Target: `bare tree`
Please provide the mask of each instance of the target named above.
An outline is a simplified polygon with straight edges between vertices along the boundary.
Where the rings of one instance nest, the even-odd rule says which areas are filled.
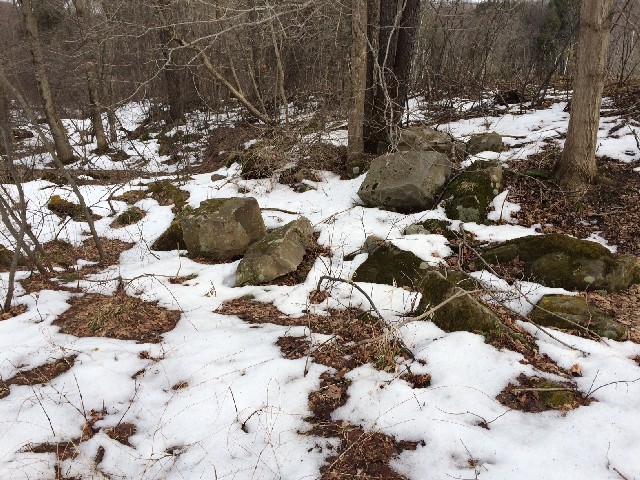
[[[97,147],[97,151],[103,153],[109,150],[109,146],[102,120],[102,114],[100,88],[97,69],[96,68],[97,63],[94,52],[94,45],[93,37],[88,20],[87,6],[85,0],[73,0],[80,32],[84,45],[83,51],[84,61],[83,61],[86,74],[93,131],[96,139]]]
[[[349,161],[357,160],[363,153],[364,149],[363,124],[364,120],[367,70],[367,0],[352,0],[352,36],[350,81],[351,79],[351,103],[348,116],[348,157]]]
[[[31,51],[33,64],[35,71],[35,75],[42,104],[47,122],[49,126],[59,160],[64,164],[72,163],[74,160],[74,153],[59,116],[53,99],[53,95],[46,68],[34,10],[32,0],[18,0],[24,20],[28,40]]]
[[[364,135],[364,147],[367,152],[377,152],[381,143],[388,143],[392,140],[393,132],[400,124],[408,90],[416,31],[420,8],[420,0],[369,0],[368,21],[369,55],[367,61],[367,92],[365,104]]]
[[[574,197],[583,194],[595,177],[597,170],[595,156],[600,115],[600,111],[611,22],[613,0],[582,0],[580,16],[580,30],[578,44],[576,73],[575,71],[571,113],[564,150],[557,166],[557,178],[560,185],[568,194]]]

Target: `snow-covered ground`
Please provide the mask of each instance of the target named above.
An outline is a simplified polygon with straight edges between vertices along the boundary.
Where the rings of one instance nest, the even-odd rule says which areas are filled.
[[[275,341],[284,334],[312,336],[306,328],[248,324],[235,317],[214,313],[224,301],[250,295],[291,315],[350,306],[369,308],[367,298],[344,283],[333,286],[329,300],[310,306],[309,297],[322,274],[349,278],[366,255],[345,262],[342,257],[359,249],[367,236],[375,234],[435,265],[452,253],[441,235],[402,235],[404,227],[427,218],[446,218],[443,208],[409,215],[361,207],[356,193],[364,177],[344,181],[326,171],[314,190],[298,193],[271,180],[243,180],[235,166],[215,172],[227,178],[211,182],[211,173],[194,176],[180,187],[190,192],[189,204],[195,207],[208,197],[255,196],[262,208],[286,210],[308,217],[333,256],[318,259],[303,285],[233,287],[237,262],[204,266],[174,252],[150,252],[148,246],[171,224],[172,209],[147,198],[135,204],[148,214],[141,222],[124,228],[111,229],[107,199],[114,188],[133,189],[150,180],[135,179],[125,186],[81,186],[88,204],[104,218],[96,223],[100,235],[136,244],[120,256],[120,263],[79,283],[85,291],[108,294],[124,279],[128,293],[181,312],[180,322],[156,345],[104,338],[80,338],[60,333],[51,322],[68,308],[72,292],[46,290],[28,295],[18,287],[16,302],[28,305],[26,313],[0,322],[0,380],[68,355],[77,355],[73,368],[43,386],[12,386],[10,396],[0,400],[0,479],[54,479],[55,454],[31,453],[27,445],[64,441],[80,437],[85,419],[91,410],[108,412],[94,426],[105,429],[127,421],[138,429],[127,447],[100,432],[80,445],[80,456],[60,463],[66,477],[125,479],[315,479],[330,451],[313,447],[324,440],[305,435],[309,393],[318,388],[325,366],[284,358]],[[408,323],[399,330],[403,340],[432,376],[431,387],[415,390],[395,372],[382,372],[366,365],[349,372],[349,401],[334,413],[334,418],[392,435],[398,440],[425,441],[414,451],[405,451],[391,465],[409,479],[446,478],[517,479],[640,479],[640,382],[613,383],[594,392],[595,403],[566,412],[526,413],[505,408],[495,396],[521,374],[553,377],[521,363],[522,355],[485,344],[481,336],[462,332],[447,334],[428,321]],[[640,368],[631,358],[640,354],[640,345],[627,342],[600,343],[557,332],[556,337],[586,353],[570,349],[523,322],[523,327],[536,337],[540,350],[564,368],[580,363],[584,375],[575,381],[584,394],[612,382],[639,380]],[[559,139],[566,130],[568,115],[558,102],[544,111],[462,120],[443,127],[457,137],[495,129],[512,148],[500,154],[484,152],[478,158],[518,159],[539,151],[547,139]],[[77,244],[87,238],[86,223],[62,222],[45,208],[51,194],[72,198],[70,191],[41,180],[24,184],[33,227],[43,243],[56,237]],[[400,288],[361,283],[389,324],[401,322],[418,295]],[[631,126],[607,136],[617,119],[605,118],[602,125],[598,153],[624,162],[640,158]],[[499,241],[537,233],[536,226],[511,224],[493,225],[465,224],[478,240]],[[174,172],[157,157],[158,142],[123,142],[122,149],[143,152],[149,171]],[[497,218],[508,220],[518,209],[503,192],[494,202]],[[267,209],[263,214],[267,229],[279,226],[298,216]],[[132,130],[141,119],[139,106],[130,106],[118,112],[125,127]],[[534,302],[550,289],[525,283],[520,288]],[[100,157],[89,160],[94,168],[114,168],[115,163]],[[169,282],[171,275],[197,275],[181,285]],[[516,298],[510,306],[526,314],[528,304]],[[96,469],[95,458],[101,446],[105,456]],[[124,202],[113,201],[119,212],[128,208]],[[477,275],[485,281],[493,281],[487,271]],[[187,389],[171,389],[180,382],[188,382]],[[332,140],[340,144],[345,139],[338,132]],[[10,247],[6,234],[0,241]],[[6,289],[6,272],[0,278]]]

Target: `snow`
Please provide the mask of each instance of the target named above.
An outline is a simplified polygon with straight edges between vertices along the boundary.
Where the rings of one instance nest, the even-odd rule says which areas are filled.
[[[269,229],[304,215],[311,220],[322,244],[330,248],[333,256],[318,258],[305,282],[294,286],[233,286],[238,262],[205,266],[175,252],[150,252],[148,246],[171,224],[172,209],[147,198],[135,204],[147,213],[141,223],[113,230],[107,199],[116,188],[121,193],[152,181],[143,177],[121,185],[87,185],[80,187],[90,207],[104,218],[95,223],[100,236],[133,242],[135,246],[121,255],[119,263],[78,283],[85,291],[110,294],[122,278],[127,293],[181,312],[181,320],[157,345],[104,338],[79,338],[61,333],[51,322],[68,308],[72,292],[45,290],[27,295],[19,286],[15,302],[27,305],[27,312],[0,322],[0,379],[69,355],[76,355],[75,367],[44,385],[11,387],[11,394],[0,401],[0,479],[54,479],[55,455],[30,453],[24,446],[78,438],[90,410],[107,410],[95,427],[106,428],[130,421],[138,429],[127,447],[100,433],[82,444],[78,458],[61,462],[61,470],[67,477],[103,478],[93,462],[100,446],[106,450],[98,469],[113,478],[132,479],[314,479],[331,451],[322,447],[337,442],[302,434],[309,429],[307,400],[328,368],[309,361],[284,359],[275,342],[283,335],[305,335],[314,343],[327,339],[304,328],[248,324],[235,317],[214,313],[224,301],[250,295],[293,316],[351,306],[369,309],[368,298],[348,284],[325,285],[332,297],[317,306],[307,300],[323,274],[349,279],[366,254],[346,262],[342,257],[359,250],[369,235],[376,235],[436,266],[452,253],[441,235],[402,235],[405,226],[431,218],[445,218],[443,208],[407,215],[361,206],[356,193],[364,177],[344,181],[326,171],[314,189],[300,194],[272,180],[240,180],[237,165],[216,171],[227,180],[211,182],[211,173],[192,176],[180,187],[190,192],[189,204],[196,208],[203,199],[236,196],[256,196]],[[432,387],[414,390],[399,376],[407,366],[400,363],[396,372],[381,372],[366,364],[350,372],[349,401],[334,413],[334,418],[393,435],[399,440],[425,441],[425,446],[399,455],[392,467],[409,478],[546,479],[618,478],[614,467],[631,479],[640,476],[640,402],[640,368],[631,358],[640,354],[640,346],[629,342],[595,342],[554,331],[556,337],[580,350],[571,350],[524,321],[520,324],[536,338],[541,351],[565,368],[579,362],[584,376],[575,380],[583,393],[593,392],[596,402],[565,413],[555,411],[536,414],[507,410],[494,397],[520,374],[548,376],[521,362],[522,355],[485,344],[481,336],[463,332],[445,333],[429,321],[404,324],[397,333],[424,366],[412,361],[411,370],[431,373]],[[457,121],[446,125],[446,130],[459,137],[495,129],[511,148],[499,154],[482,153],[481,158],[518,159],[539,151],[548,139],[560,144],[569,118],[561,102],[545,110]],[[40,240],[63,239],[77,245],[88,238],[86,223],[61,220],[45,208],[52,194],[72,199],[70,190],[42,180],[24,184],[30,222]],[[491,219],[507,223],[496,225],[454,222],[452,228],[464,228],[482,242],[496,242],[539,233],[539,225],[517,225],[519,206],[509,201],[506,189],[494,198]],[[474,274],[511,308],[525,316],[545,293],[569,293],[522,281],[510,285],[486,271]],[[419,294],[391,286],[359,283],[391,326],[400,324],[419,299]],[[145,172],[172,175],[177,167],[164,164],[157,154],[157,141],[128,141],[122,138],[121,148],[134,155],[130,162],[115,162],[104,156],[90,158],[91,168],[127,168],[140,161]],[[621,162],[640,158],[631,129],[617,131],[618,139],[605,136],[608,125],[602,133],[598,152]],[[116,112],[123,127],[132,131],[144,117],[145,104],[129,104]],[[323,140],[344,145],[345,130],[333,130]],[[181,285],[168,282],[172,275],[197,275]],[[215,117],[212,123],[233,124],[234,112]],[[86,127],[86,122],[65,122],[73,133]],[[118,214],[129,207],[123,202],[112,201]],[[205,117],[199,113],[185,128],[192,128]],[[46,163],[46,154],[23,163]],[[6,289],[7,273],[0,273],[0,287]],[[178,382],[188,382],[188,388],[172,390]],[[6,231],[0,242],[12,246]],[[410,105],[417,113],[419,100]]]

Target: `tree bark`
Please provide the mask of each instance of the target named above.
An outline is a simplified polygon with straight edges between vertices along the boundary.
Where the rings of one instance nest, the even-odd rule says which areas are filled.
[[[96,59],[93,52],[94,44],[90,41],[89,28],[87,22],[87,10],[85,0],[73,0],[80,31],[84,41],[84,66],[87,79],[90,109],[93,128],[96,140],[98,152],[105,152],[109,150],[109,146],[102,120],[102,111],[100,99],[100,85],[96,68]]]
[[[53,95],[46,70],[43,53],[38,31],[36,18],[33,9],[32,0],[18,0],[24,19],[28,41],[30,46],[37,84],[46,119],[50,129],[54,142],[56,152],[60,161],[64,164],[75,162],[74,153],[59,116],[53,100]]]
[[[583,0],[580,13],[580,29],[577,53],[577,61],[570,118],[564,150],[558,163],[556,173],[558,182],[568,195],[575,197],[584,194],[595,177],[597,169],[595,155],[600,115],[600,111],[605,72],[605,67],[612,17],[612,8],[613,0]]]
[[[393,143],[394,132],[400,125],[408,91],[415,38],[419,16],[420,0],[369,0],[369,9],[368,14],[370,49],[367,68],[367,91],[365,103],[364,138],[364,150],[376,154],[382,145],[389,145]]]
[[[363,127],[365,107],[365,99],[367,80],[367,0],[352,0],[352,34],[351,57],[351,104],[348,117],[348,160],[353,161],[362,156],[364,149]]]

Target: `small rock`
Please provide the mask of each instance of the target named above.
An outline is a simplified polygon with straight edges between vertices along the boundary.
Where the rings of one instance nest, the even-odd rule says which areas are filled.
[[[239,265],[236,275],[236,285],[240,286],[247,285],[255,285],[265,283],[295,271],[303,260],[310,238],[313,232],[313,226],[307,218],[302,217],[283,226],[270,231],[260,240],[249,247]]]
[[[502,140],[502,136],[495,132],[489,132],[487,133],[475,134],[471,136],[467,143],[467,153],[474,155],[484,151],[501,152],[504,148],[504,144]]]

